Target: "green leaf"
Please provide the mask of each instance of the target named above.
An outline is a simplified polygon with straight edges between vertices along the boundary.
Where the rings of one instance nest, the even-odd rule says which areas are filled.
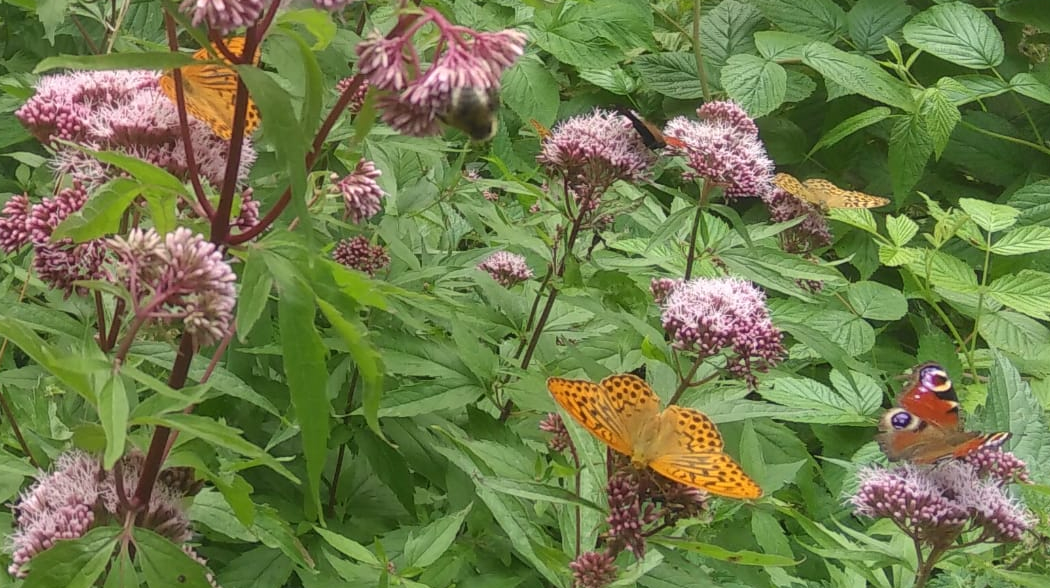
[[[870,54],[879,54],[888,51],[885,37],[897,37],[901,27],[911,15],[911,9],[904,0],[859,0],[849,11],[846,18],[849,29],[849,37],[858,50]]]
[[[180,414],[159,416],[147,416],[133,420],[133,424],[146,424],[159,425],[177,430],[188,436],[199,438],[206,442],[249,458],[263,464],[293,483],[299,483],[299,479],[271,456],[242,437],[239,430],[209,418],[196,415]]]
[[[704,14],[701,22],[700,39],[701,45],[704,49],[704,57],[710,59],[717,68],[723,66],[730,56],[753,52],[756,40],[754,35],[762,20],[762,16],[755,7],[749,3],[738,0],[723,0]]]
[[[367,328],[357,316],[343,314],[333,305],[319,297],[316,302],[322,313],[332,325],[345,343],[354,361],[365,389],[364,400],[362,404],[364,416],[370,429],[379,437],[385,439],[379,426],[378,415],[382,390],[382,358],[377,349],[367,339]]]
[[[996,7],[996,14],[1002,19],[1027,25],[1031,25],[1043,31],[1050,31],[1050,15],[1046,10],[1046,3],[1042,0],[1001,0]]]
[[[846,28],[845,12],[836,4],[830,0],[809,0],[805,2],[798,2],[791,0],[752,0],[765,17],[785,31],[802,34],[808,37],[831,41],[844,33]]]
[[[948,94],[938,87],[931,87],[924,91],[921,101],[921,113],[925,118],[925,127],[932,141],[935,157],[939,160],[955,127],[961,119],[961,114],[958,108],[951,100]]]
[[[143,527],[135,527],[132,531],[136,547],[136,560],[140,565],[147,584],[151,588],[169,588],[176,586],[190,588],[211,588],[212,584],[209,579],[210,571],[175,544],[171,540]]]
[[[1012,207],[970,198],[959,198],[959,205],[982,230],[989,232],[997,232],[1008,228],[1016,224],[1019,211]]]
[[[1050,250],[1050,227],[1031,225],[1015,228],[1003,234],[1001,238],[997,239],[990,249],[992,253],[999,255],[1019,255]]]
[[[918,231],[918,225],[907,216],[902,215],[900,216],[887,216],[886,221],[887,234],[894,245],[901,247],[905,246],[914,238]]]
[[[95,151],[74,145],[70,146],[79,149],[104,163],[113,165],[127,172],[142,183],[155,188],[169,191],[178,195],[189,195],[181,180],[166,170],[135,157],[111,151]]]
[[[666,52],[642,55],[636,58],[634,64],[645,86],[649,89],[672,98],[687,100],[701,98],[703,94],[695,59],[691,53],[679,52]]]
[[[996,26],[978,7],[962,2],[952,2],[932,7],[918,14],[903,27],[904,37],[911,45],[957,65],[973,69],[988,69],[998,66],[1004,58],[1003,40]]]
[[[103,461],[103,465],[107,470],[111,469],[118,459],[124,454],[129,413],[129,407],[127,395],[122,378],[119,373],[112,373],[103,386],[98,398],[98,411],[101,423],[106,436],[106,447]]]
[[[898,290],[876,282],[864,281],[851,284],[847,292],[847,298],[853,311],[866,319],[875,320],[893,321],[904,317],[907,312],[908,302],[902,293]]]
[[[776,326],[782,330],[790,334],[815,352],[833,367],[846,376],[852,386],[856,386],[850,367],[852,363],[859,368],[863,368],[839,346],[832,342],[826,335],[806,325],[793,322],[779,321]]]
[[[971,267],[963,261],[941,251],[928,251],[929,261],[929,269],[928,280],[936,287],[945,288],[959,292],[968,293],[976,293],[978,284],[976,275]],[[915,268],[919,275],[926,276],[927,267],[923,266]]]
[[[578,496],[573,492],[563,488],[551,486],[537,482],[515,480],[504,478],[485,477],[475,481],[479,484],[498,492],[529,500],[586,507],[595,511],[604,513],[605,509],[594,503]]]
[[[994,347],[1027,359],[1038,357],[1041,349],[1045,349],[1050,343],[1050,329],[1036,320],[1019,313],[1007,310],[1000,310],[993,313],[983,313],[979,327],[980,334],[989,347]]]
[[[922,116],[917,114],[900,118],[894,126],[890,139],[888,159],[894,194],[896,201],[903,201],[921,178],[927,162],[934,149],[933,140]]]
[[[379,559],[369,550],[361,544],[349,538],[320,527],[316,527],[312,528],[330,545],[345,555],[361,562],[377,566],[382,565]]]
[[[637,90],[637,84],[634,78],[628,75],[621,67],[617,66],[604,70],[583,70],[579,72],[581,78],[600,88],[620,96],[625,96]],[[554,121],[554,116],[549,119],[536,119],[549,127]],[[506,78],[501,84],[506,87]]]
[[[759,54],[768,59],[777,61],[790,60],[798,61],[802,58],[804,49],[812,41],[807,36],[779,31],[756,31],[754,35],[754,42]],[[724,6],[727,2],[723,1],[718,7]]]
[[[877,234],[878,230],[872,213],[867,209],[858,209],[836,208],[828,210],[828,218],[860,229],[871,234]]]
[[[786,91],[787,73],[781,65],[755,56],[742,54],[730,57],[722,70],[721,77],[724,88],[730,97],[739,104],[755,119],[773,111],[783,103]]]
[[[582,69],[602,69],[613,66],[624,59],[623,51],[596,29],[594,20],[583,20],[587,15],[585,9],[577,7],[556,15],[554,11],[536,11],[534,22],[537,30],[530,35],[531,41],[551,54],[561,62]]]
[[[1040,180],[1020,188],[1009,197],[1008,204],[1020,210],[1018,220],[1021,225],[1038,224],[1050,226],[1050,180]]]
[[[860,409],[857,405],[830,388],[814,380],[798,378],[777,378],[773,383],[772,388],[763,388],[758,391],[764,399],[787,407],[807,411],[803,413],[797,413],[788,417],[794,422],[804,422],[826,424],[858,425],[868,422],[867,412]]]
[[[190,64],[194,62],[190,55],[186,54],[167,52],[143,52],[139,53],[123,52],[115,52],[104,55],[61,55],[45,58],[33,69],[34,73],[41,73],[56,69],[91,70],[109,70],[132,69],[167,70]]]
[[[1044,409],[1032,392],[1030,385],[1022,380],[1016,368],[1000,352],[994,351],[994,363],[989,375],[987,400],[983,411],[980,415],[981,428],[987,432],[1009,431],[1015,434],[1011,443],[1013,453],[1026,462],[1031,472],[1046,472],[1050,465],[1050,427]]]
[[[1050,319],[1050,286],[1050,274],[1032,270],[1022,270],[1014,274],[1005,275],[993,281],[988,287],[990,297],[1006,306],[1037,319],[1044,320]]]
[[[832,146],[851,135],[869,126],[879,123],[890,116],[891,111],[888,107],[879,106],[867,110],[844,120],[828,131],[820,138],[809,152],[809,156],[824,148]]]
[[[52,239],[56,240],[69,237],[76,242],[82,242],[115,233],[119,230],[121,220],[126,209],[141,192],[141,187],[137,182],[124,178],[116,178],[94,192],[82,208],[69,216],[53,230]]]
[[[1031,74],[1027,73],[1019,73],[1010,80],[1010,88],[1023,95],[1046,104],[1050,104],[1050,87]]]
[[[408,566],[420,568],[426,568],[439,559],[448,549],[455,539],[467,515],[473,507],[473,503],[469,503],[464,509],[441,518],[424,527],[416,532],[411,533],[405,543],[404,556]]]
[[[825,77],[851,91],[881,103],[901,109],[907,112],[914,112],[915,102],[909,87],[900,80],[886,72],[873,61],[859,55],[847,53],[826,43],[814,42],[807,46],[803,53],[803,62],[813,68]]]
[[[500,91],[503,101],[524,121],[534,119],[546,125],[553,123],[557,116],[559,103],[559,86],[549,68],[534,56],[525,56],[503,74]]]
[[[319,494],[321,490],[320,480],[326,459],[327,444],[330,432],[329,419],[331,408],[326,394],[327,368],[325,361],[326,349],[314,325],[316,311],[314,298],[308,287],[297,278],[278,284],[279,295],[278,306],[282,353],[292,401],[300,427],[304,455],[306,459],[307,485],[306,497],[320,513],[321,506]]]
[[[66,588],[91,588],[106,569],[117,545],[120,529],[112,527],[96,527],[76,540],[59,540],[52,547],[33,556],[30,573],[22,585],[25,588],[52,588],[60,586]]]
[[[989,571],[993,574],[1009,582],[1014,586],[1025,588],[1043,588],[1050,583],[1050,575],[1043,573],[1038,573],[1014,570],[990,566]]]
[[[255,249],[250,249],[245,263],[237,306],[236,325],[236,330],[241,341],[246,341],[251,329],[259,318],[268,303],[274,280],[267,270],[266,262],[261,254]]]
[[[717,545],[656,535],[648,539],[652,542],[667,547],[689,551],[707,557],[739,565],[762,566],[794,566],[800,564],[802,560],[797,561],[785,556],[767,554],[744,550],[736,551],[731,551]]]
[[[68,364],[68,356],[63,355],[59,350],[49,345],[23,323],[12,318],[0,316],[0,336],[9,340],[18,347],[37,364],[44,368],[92,404],[96,403],[96,395],[88,375],[76,367]]]

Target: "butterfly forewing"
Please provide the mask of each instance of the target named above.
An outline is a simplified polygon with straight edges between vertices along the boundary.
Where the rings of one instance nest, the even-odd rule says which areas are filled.
[[[762,496],[762,490],[728,454],[717,452],[667,455],[661,456],[649,464],[653,470],[668,478],[689,486],[726,497],[742,499],[754,499]]]
[[[667,453],[685,453],[720,452],[724,449],[724,443],[718,429],[710,419],[700,411],[690,408],[672,405],[667,407],[661,416],[663,426],[673,427],[675,434],[664,438],[675,440],[677,446],[665,448]]]
[[[194,60],[203,61],[219,58],[228,65],[212,63],[185,66],[181,68],[186,107],[187,111],[196,118],[208,124],[217,135],[226,140],[231,139],[236,95],[238,84],[238,76],[228,60],[215,47],[199,49],[193,56]],[[253,101],[249,98],[245,122],[245,134],[251,134],[258,125],[260,118],[258,110]],[[162,90],[173,102],[177,101],[173,73],[168,71],[160,78],[159,83]],[[239,55],[244,50],[244,37],[237,37],[227,41],[227,46],[230,52]],[[257,49],[251,62],[258,63],[259,53]]]
[[[632,454],[630,438],[623,418],[614,408],[602,386],[585,380],[574,380],[552,377],[547,380],[547,388],[559,405],[578,423],[614,450],[628,456]]]

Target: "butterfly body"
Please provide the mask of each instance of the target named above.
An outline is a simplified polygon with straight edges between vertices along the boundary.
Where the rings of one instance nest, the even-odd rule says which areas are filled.
[[[668,146],[683,148],[685,147],[685,143],[679,139],[665,135],[656,125],[643,118],[631,110],[618,105],[613,107],[614,110],[629,119],[633,127],[640,137],[647,148],[654,151]]]
[[[884,452],[891,461],[904,460],[919,464],[929,464],[953,458],[960,458],[980,449],[1000,446],[1010,438],[1009,432],[983,433],[962,430],[956,393],[947,373],[938,364],[928,363],[916,367],[911,381],[906,387],[899,400],[900,406],[886,411],[880,420],[877,441]]]
[[[789,174],[783,173],[777,173],[772,180],[774,185],[794,197],[824,209],[833,208],[874,208],[884,206],[890,203],[889,199],[856,191],[845,190],[826,180],[818,178],[814,178],[801,181]]]
[[[236,95],[238,87],[239,77],[231,64],[224,59],[225,64],[208,63],[197,65],[189,65],[180,67],[186,110],[194,117],[208,124],[217,135],[225,140],[231,139]],[[251,134],[258,125],[260,120],[259,112],[253,101],[249,98],[245,121],[245,134]],[[173,72],[168,71],[159,80],[160,89],[173,101],[177,103],[176,86]],[[241,36],[227,41],[226,45],[230,52],[238,54],[243,52],[245,39]],[[209,49],[203,48],[192,55],[196,61],[206,61],[212,58]],[[258,49],[252,59],[252,63],[258,63]],[[213,52],[221,56],[217,48],[212,47]]]
[[[724,444],[718,430],[706,415],[694,409],[672,405],[661,411],[659,399],[645,381],[631,374],[609,376],[597,384],[586,380],[548,379],[547,386],[555,400],[582,426],[614,450],[630,458],[633,466],[640,469],[647,467],[672,480],[719,495],[735,498],[756,498],[762,495],[761,489],[724,450]]]

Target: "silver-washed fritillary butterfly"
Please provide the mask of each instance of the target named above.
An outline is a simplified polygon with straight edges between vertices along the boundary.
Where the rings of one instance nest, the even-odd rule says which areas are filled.
[[[824,208],[875,208],[890,204],[890,200],[886,198],[872,195],[862,192],[845,190],[824,179],[815,178],[801,181],[787,173],[777,173],[772,180],[775,185],[789,194],[799,199]]]
[[[194,60],[205,61],[212,59],[211,53],[218,55],[227,65],[222,65],[213,63],[183,66],[181,72],[187,112],[196,118],[208,124],[217,135],[226,140],[231,139],[236,94],[238,85],[238,77],[236,72],[218,50],[214,47],[210,50],[204,47],[193,54]],[[259,112],[253,101],[249,98],[245,124],[245,134],[251,134],[258,125],[260,120]],[[158,80],[162,90],[174,103],[176,100],[174,72],[168,71]],[[244,53],[245,37],[237,37],[227,40],[226,45],[230,52],[234,54]],[[251,63],[257,64],[259,60],[259,52],[257,48]]]
[[[607,377],[599,383],[553,377],[548,379],[547,387],[554,398],[578,423],[614,450],[629,457],[636,468],[648,467],[667,478],[718,495],[740,499],[753,499],[762,496],[762,490],[724,450],[724,443],[716,426],[706,415],[694,409],[672,405],[661,411],[659,398],[645,381],[631,373]]]

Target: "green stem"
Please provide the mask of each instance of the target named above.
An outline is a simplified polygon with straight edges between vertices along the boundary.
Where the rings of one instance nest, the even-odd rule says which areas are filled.
[[[983,302],[986,294],[988,278],[990,271],[991,252],[992,242],[992,234],[989,230],[987,234],[985,246],[985,257],[982,271],[981,286],[978,296],[978,304],[972,333],[971,352],[976,350],[977,343],[979,336],[978,332],[983,312]]]
[[[702,45],[700,36],[702,15],[702,0],[694,0],[693,5],[693,10],[692,45],[702,91],[705,103],[711,100],[711,94],[702,57]]]
[[[1050,155],[1050,148],[1018,138],[993,132],[974,125],[963,120],[958,123],[969,129],[982,134],[1005,141],[1021,145],[1037,151],[1045,155]]]

